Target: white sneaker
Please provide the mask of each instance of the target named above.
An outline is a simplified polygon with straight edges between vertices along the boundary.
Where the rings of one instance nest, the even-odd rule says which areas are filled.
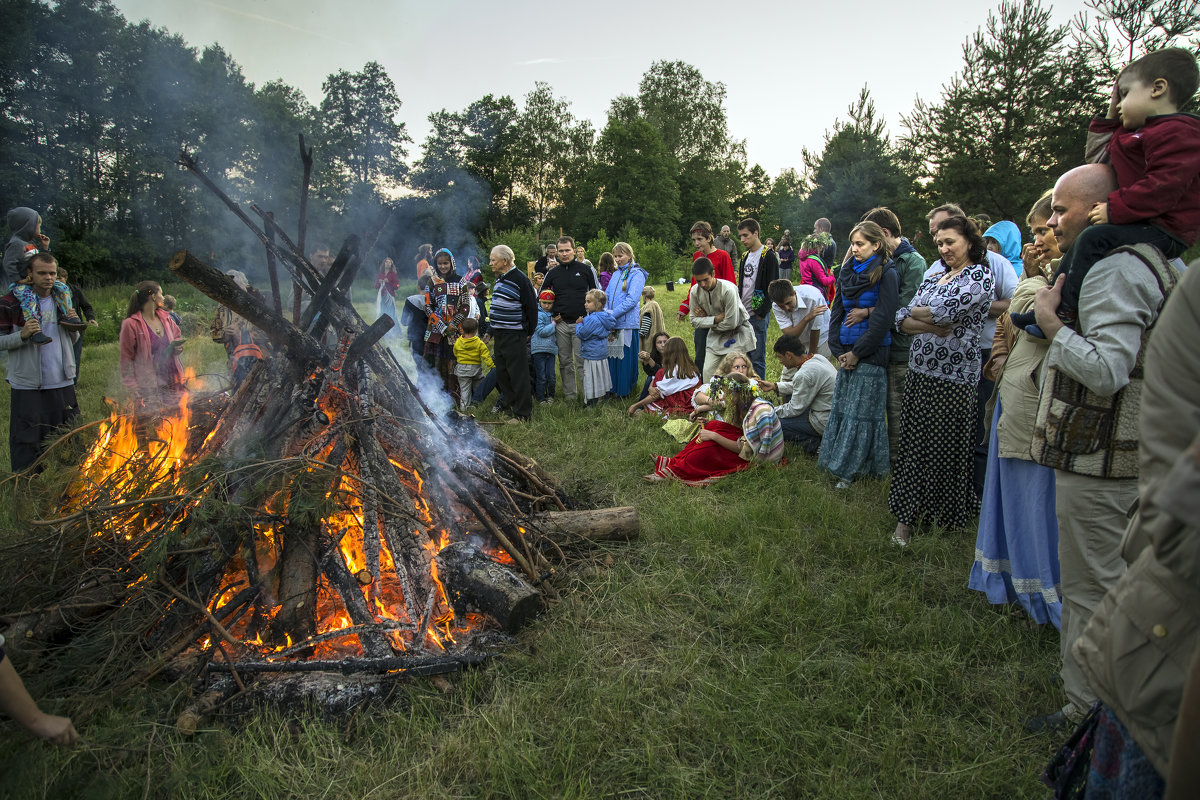
[[[851,487],[851,482],[844,480],[839,480],[835,487],[837,489],[846,489]]]

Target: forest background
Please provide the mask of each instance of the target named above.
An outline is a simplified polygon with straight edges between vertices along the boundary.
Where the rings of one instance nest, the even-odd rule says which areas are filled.
[[[800,148],[797,165],[774,176],[747,160],[745,143],[729,135],[725,87],[683,61],[654,61],[633,95],[614,98],[602,130],[572,116],[571,101],[540,81],[522,98],[486,94],[463,109],[435,111],[418,159],[404,124],[396,121],[403,85],[374,61],[329,75],[316,106],[282,80],[253,85],[219,44],[196,50],[166,29],[126,21],[108,0],[0,0],[7,45],[0,52],[0,200],[6,209],[23,204],[41,210],[56,252],[76,282],[89,286],[164,276],[169,253],[187,247],[223,269],[243,269],[256,282],[265,278],[261,246],[175,163],[181,149],[194,153],[206,171],[240,204],[256,203],[293,231],[298,218],[301,172],[297,133],[316,149],[307,242],[337,249],[345,235],[385,227],[368,264],[391,255],[408,278],[417,245],[426,241],[477,258],[496,242],[507,242],[521,258],[536,258],[540,245],[564,232],[587,244],[592,259],[618,239],[629,240],[656,281],[668,280],[686,271],[689,226],[699,218],[718,226],[748,216],[761,220],[766,238],[789,228],[798,239],[818,216],[829,217],[840,239],[868,208],[884,204],[897,212],[918,248],[932,255],[919,229],[929,206],[954,201],[975,214],[1018,222],[1056,175],[1080,162],[1087,121],[1105,108],[1116,71],[1132,57],[1170,43],[1200,51],[1200,10],[1187,0],[1087,0],[1088,11],[1059,26],[1039,0],[1006,0],[981,16],[980,28],[962,46],[962,69],[947,79],[938,98],[918,99],[893,134],[879,117],[865,84],[825,135],[821,152]]]

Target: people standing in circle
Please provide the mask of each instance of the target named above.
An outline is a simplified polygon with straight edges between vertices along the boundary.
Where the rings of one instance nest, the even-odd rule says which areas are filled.
[[[874,222],[861,222],[851,230],[850,255],[837,276],[837,293],[831,306],[829,348],[839,362],[832,407],[823,436],[817,466],[838,478],[837,488],[846,488],[860,476],[881,477],[889,471],[889,453],[886,427],[887,367],[892,327],[898,304],[898,280],[891,258],[891,251],[883,230]]]
[[[606,310],[613,316],[615,339],[611,341],[608,360],[612,393],[621,398],[629,396],[637,386],[639,341],[641,322],[639,311],[639,302],[649,274],[637,263],[631,246],[625,242],[617,242],[613,247],[613,256],[616,263],[616,269],[606,289]]]
[[[581,344],[576,332],[576,325],[585,313],[584,305],[587,292],[598,287],[593,270],[575,260],[574,240],[569,235],[560,238],[557,244],[559,263],[548,270],[539,291],[548,289],[554,292],[555,297],[552,309],[556,325],[559,365],[565,400],[574,401],[578,396],[578,378],[581,368]]]
[[[766,374],[765,354],[766,342],[770,322],[771,302],[767,294],[768,285],[778,278],[779,262],[777,254],[771,249],[766,247],[759,239],[760,227],[756,220],[747,217],[738,224],[738,235],[746,250],[742,257],[738,274],[738,289],[756,339],[755,344],[750,354],[753,365],[759,374]]]
[[[179,329],[162,306],[163,296],[160,285],[152,281],[141,281],[131,296],[119,334],[121,379],[131,398],[135,409],[135,428],[140,442],[145,443],[148,439],[154,419],[169,407],[177,405],[185,389],[184,372],[178,355],[184,343]]]
[[[941,258],[927,273],[909,306],[899,310],[894,317],[902,332],[913,334],[907,383],[902,403],[900,447],[888,497],[888,507],[898,522],[891,541],[900,546],[908,546],[915,526],[924,521],[952,530],[966,525],[979,509],[979,497],[973,489],[971,463],[975,429],[974,406],[980,366],[981,337],[994,295],[992,271],[983,238],[975,224],[964,216],[950,216],[939,222],[935,238]]]

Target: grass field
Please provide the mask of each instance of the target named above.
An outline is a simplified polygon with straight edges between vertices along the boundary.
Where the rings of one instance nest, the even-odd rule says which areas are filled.
[[[1021,719],[1057,707],[1061,700],[1050,679],[1057,666],[1057,632],[1032,628],[965,587],[974,547],[974,531],[924,533],[904,552],[890,546],[885,482],[866,481],[839,492],[803,453],[789,450],[787,467],[744,471],[706,489],[641,482],[654,454],[672,453],[679,447],[649,418],[628,419],[616,403],[589,413],[561,402],[537,409],[531,424],[490,426],[499,437],[542,462],[577,498],[597,506],[636,505],[642,517],[642,538],[633,544],[604,546],[560,575],[564,598],[519,635],[519,647],[485,667],[456,677],[447,694],[422,679],[406,685],[399,703],[345,719],[272,711],[237,719],[218,719],[189,739],[170,724],[186,700],[187,686],[156,683],[112,701],[79,724],[84,743],[69,751],[32,741],[8,722],[0,726],[0,795],[15,797],[359,798],[426,797],[598,798],[789,797],[987,798],[1044,797],[1037,776],[1059,741],[1023,732]],[[117,368],[115,344],[86,347],[81,393],[85,419],[103,413],[99,394]],[[62,692],[42,697],[46,709],[69,714],[82,699]],[[199,364],[214,358],[211,346],[195,341],[184,353]],[[0,587],[0,612],[21,606]],[[35,696],[50,680],[29,674]]]

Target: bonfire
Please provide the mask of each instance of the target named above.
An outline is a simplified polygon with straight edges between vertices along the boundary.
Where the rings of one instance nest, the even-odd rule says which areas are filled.
[[[33,521],[38,546],[52,545],[55,556],[30,570],[20,592],[27,606],[7,615],[9,642],[50,656],[66,645],[124,673],[115,692],[163,673],[193,680],[194,698],[179,721],[187,729],[227,700],[317,698],[328,707],[345,708],[389,691],[399,677],[450,672],[482,661],[510,642],[517,629],[558,596],[553,580],[574,547],[599,539],[634,537],[638,521],[633,509],[578,510],[542,467],[503,444],[436,398],[423,398],[397,357],[379,342],[394,323],[387,316],[367,326],[345,297],[359,263],[359,238],[350,235],[327,275],[320,275],[269,216],[260,212],[261,229],[219,191],[186,153],[180,161],[224,200],[265,244],[272,287],[269,304],[185,251],[172,258],[171,271],[252,323],[270,339],[271,350],[235,392],[204,391],[197,382],[172,405],[149,416],[117,408],[103,424],[66,490],[57,517]],[[310,301],[291,321],[282,316],[275,265],[283,264]]]

